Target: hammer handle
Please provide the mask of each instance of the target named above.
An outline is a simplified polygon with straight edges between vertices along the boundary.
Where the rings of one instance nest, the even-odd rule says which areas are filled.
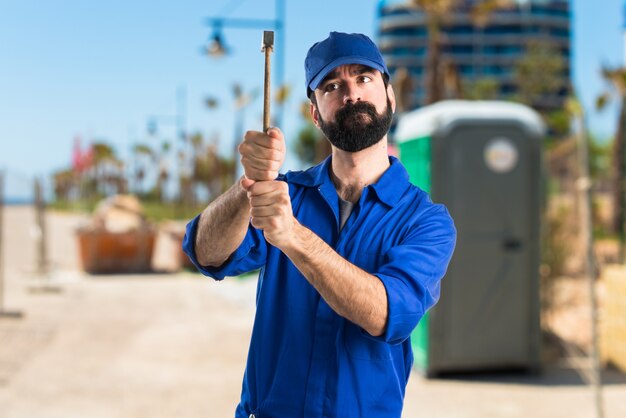
[[[270,60],[271,48],[265,48],[264,52],[265,54],[265,62],[264,85],[264,96],[263,119],[263,132],[267,132],[270,126],[270,103],[271,99],[270,94],[270,68],[271,70]]]

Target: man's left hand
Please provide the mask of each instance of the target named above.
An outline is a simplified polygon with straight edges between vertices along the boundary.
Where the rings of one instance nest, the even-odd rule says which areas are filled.
[[[263,230],[265,238],[270,244],[282,249],[293,237],[293,231],[296,221],[293,214],[289,192],[288,183],[281,181],[257,181],[247,189],[250,206],[251,223],[256,228]]]

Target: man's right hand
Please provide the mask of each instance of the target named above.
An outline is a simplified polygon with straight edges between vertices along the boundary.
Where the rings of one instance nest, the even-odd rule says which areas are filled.
[[[250,131],[246,132],[243,142],[239,145],[238,150],[240,154],[245,176],[242,180],[241,184],[246,190],[257,181],[268,181],[275,180],[284,161],[286,149],[285,144],[284,137],[280,129],[274,127],[267,130],[267,133],[256,131]]]

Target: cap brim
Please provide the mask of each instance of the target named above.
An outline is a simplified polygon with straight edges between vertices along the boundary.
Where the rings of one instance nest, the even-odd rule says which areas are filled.
[[[359,56],[343,56],[332,61],[320,70],[316,76],[311,81],[307,87],[312,91],[314,91],[328,74],[336,68],[342,65],[359,64],[370,67],[379,71],[383,74],[387,73],[387,69],[372,60]]]

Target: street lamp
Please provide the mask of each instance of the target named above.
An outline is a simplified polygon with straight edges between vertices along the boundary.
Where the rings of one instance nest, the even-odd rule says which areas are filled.
[[[209,57],[221,57],[228,53],[228,49],[224,40],[222,28],[226,26],[235,28],[246,29],[273,29],[277,32],[275,54],[276,59],[275,84],[279,89],[284,88],[284,67],[285,61],[284,48],[285,0],[275,0],[275,19],[253,19],[214,17],[205,19],[206,24],[213,28],[213,34],[204,50]],[[282,110],[280,106],[275,119],[278,126],[280,126],[282,121]]]
[[[222,57],[228,53],[228,48],[224,44],[222,40],[221,28],[218,24],[214,28],[214,32],[208,44],[205,49],[206,54],[213,57]]]

